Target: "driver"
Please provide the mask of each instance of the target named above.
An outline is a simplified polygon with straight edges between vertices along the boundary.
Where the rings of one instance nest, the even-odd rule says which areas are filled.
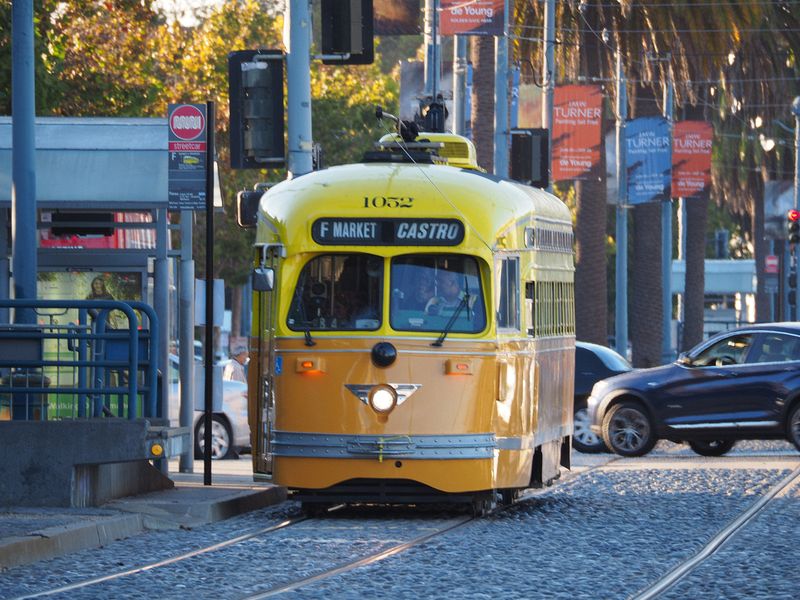
[[[460,274],[452,271],[440,271],[437,280],[438,294],[429,300],[425,308],[425,313],[433,315],[441,314],[444,311],[454,312],[462,301],[466,293],[459,283]],[[471,308],[475,301],[476,296],[471,294],[468,308]]]

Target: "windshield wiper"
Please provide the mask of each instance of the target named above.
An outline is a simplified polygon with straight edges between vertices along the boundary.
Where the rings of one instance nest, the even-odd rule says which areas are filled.
[[[442,331],[439,337],[435,342],[431,343],[431,346],[437,347],[441,347],[449,332],[463,309],[469,305],[470,297],[467,278],[465,274],[464,281],[465,284],[464,289],[464,296],[462,297],[453,314]]]

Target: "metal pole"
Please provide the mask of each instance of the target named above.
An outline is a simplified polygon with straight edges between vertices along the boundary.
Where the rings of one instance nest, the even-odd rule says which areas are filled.
[[[662,303],[663,309],[662,332],[662,363],[672,362],[673,354],[671,340],[672,302],[671,270],[672,264],[672,207],[671,196],[662,200]],[[664,94],[664,116],[667,120],[670,140],[672,139],[673,115],[673,86],[671,68],[668,67],[668,79]]]
[[[453,75],[454,79],[453,88],[453,132],[459,135],[465,135],[466,130],[465,123],[466,95],[467,61],[467,36],[454,36],[454,58]]]
[[[615,338],[615,345],[617,352],[627,358],[628,334],[628,314],[627,291],[628,284],[627,261],[627,244],[628,240],[627,213],[627,170],[625,128],[627,116],[627,104],[626,87],[622,65],[621,53],[618,48],[616,56],[616,78],[617,82],[616,105],[616,178],[618,185],[618,189],[616,209],[616,241],[617,245],[616,264],[616,275]]]
[[[508,137],[509,133],[508,124],[508,36],[508,20],[509,0],[504,1],[504,16],[503,35],[495,37],[495,117],[494,128],[495,132],[493,161],[494,167],[494,174],[502,178],[508,178]]]
[[[288,169],[290,178],[308,173],[313,170],[312,152],[313,148],[311,106],[310,68],[311,22],[308,0],[289,0],[284,35],[284,44],[287,50],[286,58],[287,70],[287,118],[288,140]]]
[[[207,102],[208,143],[207,148],[206,193],[206,257],[205,274],[206,280],[205,291],[206,313],[205,318],[204,373],[205,379],[204,404],[204,485],[212,485],[211,462],[212,416],[213,409],[214,333],[214,242],[213,169],[215,117],[215,112],[214,102]]]
[[[795,162],[794,193],[793,204],[795,209],[800,208],[800,95],[793,100],[792,107],[792,112],[795,117]],[[800,294],[796,293],[795,306],[795,313],[794,317],[796,321],[800,321],[800,300],[796,297]],[[793,251],[791,259],[792,268],[796,274],[798,274],[797,263],[797,258]]]
[[[35,300],[38,294],[36,289],[38,265],[37,249],[35,155],[35,98],[33,6],[32,0],[15,0],[12,4],[12,198],[11,206],[12,230],[12,268],[14,283],[14,298]],[[36,324],[35,310],[17,308],[15,312],[15,322],[21,324]]]
[[[179,339],[180,353],[179,358],[180,380],[180,426],[189,428],[191,444],[180,456],[179,473],[193,473],[194,437],[193,425],[195,388],[194,383],[194,299],[195,265],[192,252],[194,212],[190,210],[182,210],[180,228],[181,240],[179,304]]]
[[[548,173],[552,173],[552,142],[553,104],[555,72],[554,54],[555,32],[555,0],[546,0],[545,4],[544,21],[543,83],[544,99],[542,110],[542,127],[548,131],[549,139],[547,146],[547,165]],[[548,191],[552,192],[552,177],[548,174]]]

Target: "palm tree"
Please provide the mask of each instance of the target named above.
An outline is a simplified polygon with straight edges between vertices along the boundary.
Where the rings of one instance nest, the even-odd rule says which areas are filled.
[[[478,164],[489,172],[493,172],[494,124],[494,36],[477,36],[471,38],[471,60],[473,68],[472,105],[472,125],[473,140],[476,146]]]

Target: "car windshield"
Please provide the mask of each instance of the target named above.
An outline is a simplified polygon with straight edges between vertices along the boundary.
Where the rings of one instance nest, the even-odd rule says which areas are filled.
[[[353,253],[321,255],[313,258],[303,268],[299,276],[286,322],[291,329],[301,331],[318,330],[374,330],[380,327],[382,319],[381,314],[383,274],[383,258],[368,254]]]
[[[595,346],[594,349],[597,355],[607,368],[613,371],[627,371],[632,370],[632,367],[628,361],[616,352],[608,348],[601,346]]]
[[[449,332],[474,333],[482,331],[487,324],[478,263],[474,258],[456,255],[405,255],[393,259],[391,266],[391,283],[390,322],[393,329],[404,331],[426,331],[443,332],[449,326]]]

